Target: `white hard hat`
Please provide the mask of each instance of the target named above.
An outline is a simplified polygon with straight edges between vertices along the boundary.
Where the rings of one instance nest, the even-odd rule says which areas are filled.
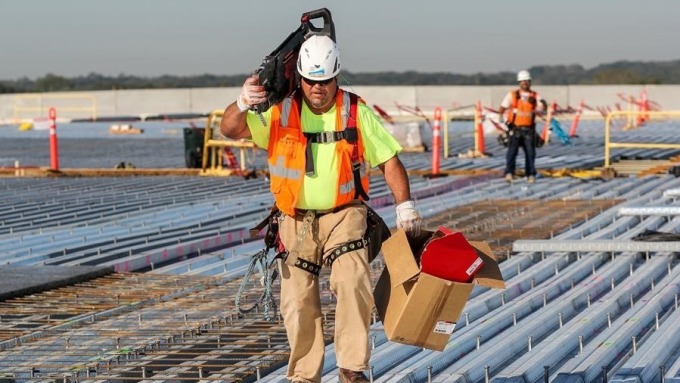
[[[330,37],[323,35],[313,35],[302,44],[298,58],[297,69],[300,75],[308,79],[322,81],[335,77],[340,71],[340,58],[339,51],[335,43]]]
[[[531,76],[528,70],[522,70],[517,73],[517,82],[524,81],[529,81],[531,80]]]

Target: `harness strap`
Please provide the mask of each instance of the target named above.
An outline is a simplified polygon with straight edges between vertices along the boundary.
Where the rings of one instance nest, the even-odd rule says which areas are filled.
[[[315,175],[312,149],[310,144],[315,143],[333,143],[344,139],[351,143],[357,142],[358,138],[358,134],[356,129],[351,130],[347,129],[342,131],[327,131],[315,133],[310,133],[306,132],[302,134],[307,138],[307,144],[305,150],[306,161],[305,162],[305,171],[306,175],[310,176]]]
[[[333,262],[342,255],[352,251],[353,251],[368,247],[368,241],[364,239],[357,240],[349,241],[338,246],[327,258],[325,262],[326,266],[332,267]],[[293,266],[317,276],[319,276],[322,266],[313,262],[297,258]],[[287,253],[281,253],[276,256],[282,258],[287,258]]]
[[[298,258],[295,262],[294,266],[310,273],[318,277],[321,269],[321,265],[319,265],[310,261],[304,260],[300,258]]]
[[[315,218],[315,210],[309,210],[305,212],[303,220],[302,228],[297,232],[296,241],[291,250],[289,248],[288,255],[284,258],[286,264],[290,266],[294,266],[298,259],[299,254],[298,250],[308,231],[312,228],[312,224]]]
[[[356,200],[359,196],[366,201],[368,201],[369,197],[363,187],[361,180],[361,163],[359,158],[358,145],[357,112],[358,96],[350,92],[350,112],[345,131],[354,131],[354,141],[349,140],[347,141],[353,144],[353,148],[351,156],[352,168],[355,187],[355,193],[354,197]]]
[[[356,129],[348,129],[341,131],[327,131],[315,133],[311,133],[305,132],[304,135],[307,139],[309,143],[331,143],[339,141],[344,139],[351,143],[357,142],[358,138],[358,134]]]
[[[297,258],[292,266],[299,268],[312,274],[318,277],[322,266],[310,261],[304,260],[300,258]],[[277,254],[273,259],[283,259],[285,262],[288,256],[288,253],[284,251]]]
[[[511,104],[512,110],[512,112],[509,119],[507,120],[508,125],[514,125],[514,121],[515,121],[518,109],[518,105],[520,97],[520,91],[516,89],[513,93],[512,106]]]
[[[368,243],[365,239],[355,240],[346,242],[341,244],[335,248],[327,258],[325,263],[329,266],[332,266],[333,262],[342,255],[347,253],[353,251],[367,247]]]
[[[275,204],[271,209],[269,214],[259,223],[255,226],[249,229],[249,233],[251,237],[252,238],[257,236],[262,229],[270,223],[272,219],[279,211],[278,206],[277,208]]]

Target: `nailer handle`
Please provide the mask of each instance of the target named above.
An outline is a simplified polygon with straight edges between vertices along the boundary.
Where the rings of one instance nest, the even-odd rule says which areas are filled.
[[[336,37],[334,25],[332,20],[331,13],[327,8],[323,8],[315,10],[304,13],[301,17],[301,23],[306,25],[309,30],[312,34],[321,34],[330,36],[333,41],[336,41]],[[318,28],[313,25],[310,21],[319,18],[323,18],[324,24],[323,28]]]

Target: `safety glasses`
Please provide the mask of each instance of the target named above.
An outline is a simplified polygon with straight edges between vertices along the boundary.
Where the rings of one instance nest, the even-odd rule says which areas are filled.
[[[311,80],[304,77],[302,77],[302,79],[305,83],[311,87],[312,87],[318,84],[322,86],[326,86],[332,82],[334,78],[332,78],[324,80],[316,81],[318,80]]]

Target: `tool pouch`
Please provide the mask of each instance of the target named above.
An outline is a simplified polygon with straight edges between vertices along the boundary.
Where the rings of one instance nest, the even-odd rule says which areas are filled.
[[[367,228],[363,238],[368,242],[368,256],[369,264],[377,257],[381,250],[382,243],[390,237],[391,233],[384,221],[370,206],[366,205],[367,211]]]

